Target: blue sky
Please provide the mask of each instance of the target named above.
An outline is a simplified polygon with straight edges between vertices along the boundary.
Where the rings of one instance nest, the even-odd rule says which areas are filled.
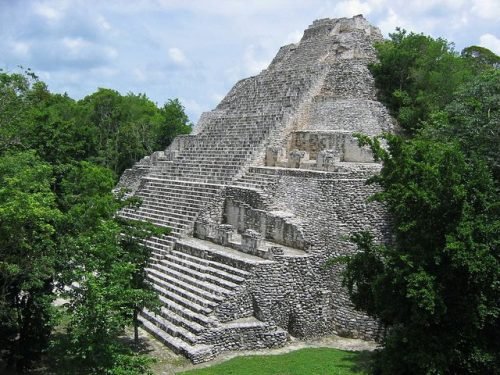
[[[123,0],[0,0],[0,69],[15,71],[18,65],[31,68],[47,83],[52,92],[66,92],[75,99],[80,99],[101,87],[116,89],[124,94],[128,92],[144,93],[160,106],[170,98],[180,98],[192,121],[196,122],[201,112],[213,109],[238,79],[257,74],[267,66],[282,45],[299,41],[304,29],[317,18],[349,17],[361,13],[387,36],[397,26],[436,37],[440,36],[454,42],[458,51],[469,45],[482,45],[500,54],[500,0],[347,0],[337,1],[315,0]]]

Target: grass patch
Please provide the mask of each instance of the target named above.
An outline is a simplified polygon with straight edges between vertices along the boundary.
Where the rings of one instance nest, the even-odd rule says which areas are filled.
[[[223,363],[209,367],[182,372],[182,375],[217,375],[221,374],[228,375],[303,375],[358,375],[367,374],[367,366],[370,354],[369,352],[352,352],[329,348],[307,348],[280,355],[248,356],[234,358]]]

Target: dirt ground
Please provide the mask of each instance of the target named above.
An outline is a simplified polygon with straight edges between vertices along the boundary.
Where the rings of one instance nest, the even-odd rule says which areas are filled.
[[[143,352],[157,359],[157,362],[153,366],[153,370],[156,375],[172,375],[178,372],[196,368],[211,366],[228,360],[237,356],[260,355],[273,355],[285,353],[304,348],[309,348],[326,347],[352,351],[371,351],[375,349],[377,345],[375,342],[346,338],[335,336],[329,336],[311,340],[300,340],[292,338],[287,345],[281,348],[274,349],[239,351],[233,351],[225,352],[220,355],[214,360],[202,364],[194,365],[188,360],[182,356],[176,354],[170,350],[143,330],[140,330],[140,336]]]

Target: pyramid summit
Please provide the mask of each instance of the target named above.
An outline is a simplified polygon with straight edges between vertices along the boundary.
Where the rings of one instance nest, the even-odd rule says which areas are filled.
[[[354,245],[344,240],[348,234],[368,229],[380,240],[388,240],[390,234],[385,212],[381,206],[366,200],[377,188],[365,185],[366,178],[381,170],[368,149],[359,147],[353,133],[360,132],[370,135],[393,131],[394,123],[385,107],[377,100],[374,82],[367,65],[377,60],[373,44],[383,39],[381,33],[361,16],[350,18],[316,20],[305,32],[300,42],[282,47],[267,69],[257,75],[238,81],[215,109],[202,115],[192,134],[177,137],[168,148],[143,159],[122,175],[119,185],[144,201],[139,208],[121,210],[121,216],[172,228],[170,235],[145,240],[152,253],[147,275],[163,304],[158,314],[145,310],[141,316],[143,327],[172,349],[185,355],[195,363],[210,360],[223,351],[277,347],[285,344],[289,337],[310,337],[334,333],[369,339],[377,335],[378,323],[353,309],[346,292],[341,285],[340,266],[323,267],[328,259],[356,251]]]

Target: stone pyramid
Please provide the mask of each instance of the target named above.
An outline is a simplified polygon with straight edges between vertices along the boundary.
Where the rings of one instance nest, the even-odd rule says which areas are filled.
[[[371,135],[392,131],[394,124],[384,106],[377,101],[375,86],[367,66],[376,59],[373,43],[382,40],[382,34],[361,16],[349,18],[317,20],[306,30],[300,42],[282,47],[268,68],[258,75],[239,81],[215,109],[203,114],[192,135],[178,136],[167,149],[145,158],[123,174],[119,184],[144,201],[138,209],[124,209],[119,215],[172,228],[170,235],[144,241],[152,251],[148,277],[163,303],[158,315],[146,310],[141,317],[143,327],[172,349],[185,355],[195,363],[210,360],[223,351],[275,347],[283,345],[290,337],[309,337],[333,333],[371,339],[377,332],[377,323],[354,310],[341,284],[339,267],[324,268],[325,261],[333,256],[351,253],[356,249],[344,238],[351,233],[370,229],[381,241],[389,238],[388,224],[382,207],[365,201],[374,191],[374,187],[365,185],[366,178],[379,170],[369,151],[358,146],[352,134],[356,131]]]

